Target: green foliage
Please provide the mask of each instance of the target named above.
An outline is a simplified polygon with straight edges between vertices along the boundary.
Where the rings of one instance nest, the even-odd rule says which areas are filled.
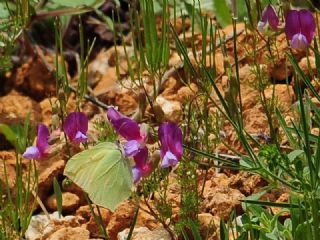
[[[109,121],[105,121],[104,119],[98,119],[94,124],[95,129],[97,133],[97,142],[114,142],[116,141],[118,136],[117,135]]]
[[[160,1],[140,0],[140,12],[133,8],[131,23],[133,35],[134,55],[130,55],[124,47],[130,77],[139,87],[143,89],[151,107],[161,90],[161,80],[168,67],[170,52],[170,29],[184,67],[185,83],[196,81],[201,92],[184,107],[184,120],[186,145],[185,155],[178,168],[172,171],[177,174],[181,200],[178,223],[172,217],[172,205],[167,198],[167,192],[170,184],[169,169],[157,169],[137,187],[136,198],[144,197],[145,203],[157,192],[155,207],[149,209],[156,219],[160,221],[168,231],[173,224],[178,235],[186,239],[202,239],[200,232],[200,225],[197,218],[201,198],[198,189],[198,174],[203,170],[206,179],[209,167],[240,169],[259,175],[265,179],[269,185],[258,193],[249,197],[243,201],[244,214],[237,217],[235,213],[230,214],[228,222],[220,221],[220,239],[230,239],[231,232],[234,239],[260,239],[264,240],[291,239],[317,239],[320,234],[320,187],[320,139],[319,134],[312,133],[311,129],[320,127],[320,110],[311,97],[320,101],[320,96],[313,80],[300,68],[295,55],[289,52],[286,56],[293,68],[293,76],[297,102],[293,111],[294,120],[288,123],[280,112],[274,95],[271,100],[266,98],[264,92],[269,83],[269,77],[260,68],[261,63],[256,61],[258,54],[258,38],[252,36],[252,50],[246,49],[248,56],[253,59],[253,73],[257,80],[256,88],[259,92],[259,98],[268,119],[271,141],[266,144],[262,143],[246,132],[243,122],[239,75],[240,60],[237,54],[237,38],[236,25],[237,21],[245,21],[250,29],[255,29],[263,7],[269,3],[278,3],[278,1],[260,0],[229,1],[223,0],[176,1],[166,0]],[[130,196],[133,185],[130,164],[123,156],[122,150],[115,144],[106,141],[114,142],[117,136],[107,122],[96,122],[96,128],[100,133],[97,140],[103,142],[95,146],[71,157],[66,166],[64,174],[86,191],[93,202],[101,206],[114,210],[119,203]],[[11,144],[15,146],[17,155],[15,196],[10,192],[8,181],[5,188],[0,188],[0,195],[4,196],[0,201],[0,239],[7,239],[11,237],[22,237],[28,226],[33,208],[28,208],[32,195],[36,190],[37,175],[34,162],[30,161],[27,174],[23,173],[23,168],[20,155],[31,142],[33,138],[27,117],[23,127],[0,124],[0,130]],[[0,68],[10,68],[10,56],[21,33],[35,21],[47,17],[78,14],[97,8],[105,1],[98,0],[82,1],[64,0],[42,1],[41,5],[36,5],[37,1],[25,0],[7,4],[0,2],[1,29],[0,40],[0,53],[4,55],[0,60]],[[60,110],[59,115],[62,123],[70,91],[62,41],[63,24],[58,18],[55,22],[56,64],[57,96],[60,102]],[[202,45],[199,51],[193,40],[190,48],[175,31],[172,22],[172,16],[191,17],[192,40],[197,29],[202,33]],[[77,109],[79,110],[87,89],[87,75],[88,57],[93,44],[86,54],[84,50],[83,27],[80,23],[81,68],[77,92]],[[210,53],[215,60],[215,51],[220,47],[224,58],[225,72],[230,87],[223,95],[218,85],[214,59],[209,68],[206,56]],[[234,63],[228,61],[226,39],[210,18],[202,14],[208,9],[213,10],[218,22],[218,27],[233,24],[233,37]],[[237,135],[243,149],[240,153],[227,144],[220,133],[226,121]],[[275,203],[259,199],[271,189],[280,189],[289,193],[289,203]],[[225,159],[212,150],[221,141],[236,155],[234,159]],[[148,96],[142,81],[142,74],[147,69],[154,86],[153,96]],[[274,48],[273,36],[264,41],[270,54],[268,63],[273,66],[278,54],[273,54]],[[62,207],[62,198],[59,184],[55,179],[53,185],[60,214]],[[308,50],[314,52],[318,73],[315,83],[319,79],[320,57],[318,50],[318,42],[315,38],[314,47]],[[277,207],[291,213],[289,218],[282,222],[281,212],[274,214],[269,207]],[[283,130],[288,143],[286,152],[281,145],[279,129]],[[94,218],[99,225],[103,234],[107,238],[106,230],[101,221],[94,213]],[[130,238],[139,212],[137,208],[128,238]],[[104,19],[115,33],[114,24],[109,17]],[[214,104],[217,114],[213,117],[208,104]],[[141,103],[139,119],[143,118],[145,107]],[[160,30],[156,20],[160,13],[162,20]],[[237,7],[233,10],[228,2],[237,2]],[[232,19],[232,10],[236,11]]]
[[[9,179],[7,167],[6,159],[0,159],[4,173],[4,185],[0,185],[0,193],[1,197],[0,202],[0,239],[6,239],[11,240],[18,239],[22,239],[29,225],[33,212],[36,207],[34,196],[37,189],[38,177],[35,164],[32,160],[24,167],[21,158],[17,153],[16,158],[15,169],[16,175],[14,181],[15,185],[12,189],[12,179]]]
[[[153,5],[151,0],[141,0],[140,2],[142,19],[143,19],[144,36],[146,45],[145,50],[146,63],[151,72],[154,73],[161,70],[161,68],[166,67],[168,63],[169,59],[169,52],[168,29],[168,21],[169,19],[167,10],[167,0],[163,1],[162,21],[161,34],[160,39],[157,34],[156,16]],[[140,51],[144,51],[141,48]]]
[[[266,239],[271,240],[286,239],[293,239],[291,232],[292,231],[291,226],[290,220],[286,220],[284,224],[281,224],[278,218],[282,212],[277,214],[273,215],[267,211],[267,210],[260,206],[254,205],[247,205],[247,212],[238,219],[238,223],[237,230],[241,232],[239,237],[241,240],[241,236],[251,236],[255,239]]]
[[[56,179],[55,177],[53,181],[53,186],[56,199],[57,204],[57,208],[59,215],[59,217],[61,217],[62,211],[62,203],[63,205],[62,198],[62,194],[60,186],[57,180]]]
[[[13,145],[15,145],[16,141],[16,134],[14,132],[8,125],[4,124],[0,124],[0,130],[3,135],[4,135],[7,140],[8,141]]]
[[[134,228],[136,224],[139,212],[139,209],[141,208],[137,207],[137,209],[136,209],[132,223],[130,227],[130,230],[127,236],[127,240],[130,240],[131,239],[133,234]]]
[[[180,163],[178,171],[178,178],[181,190],[181,202],[179,214],[180,220],[175,226],[179,234],[179,231],[183,235],[187,235],[187,232],[191,231],[193,236],[196,239],[200,239],[199,228],[200,230],[198,219],[197,219],[199,204],[199,194],[197,190],[198,188],[198,180],[197,171],[198,165],[190,161],[186,161],[184,158]]]
[[[35,201],[33,198],[37,189],[37,181],[38,177],[35,164],[31,161],[25,166],[23,166],[22,160],[20,155],[25,151],[27,144],[32,144],[32,141],[28,141],[34,139],[34,129],[30,128],[29,119],[29,114],[27,114],[23,125],[15,125],[9,126],[5,124],[0,124],[0,131],[15,148],[16,156],[15,171],[16,173],[14,181],[15,185],[13,189],[9,187],[12,185],[12,181],[8,176],[6,159],[0,159],[4,173],[4,186],[0,185],[0,196],[2,196],[0,200],[0,239],[16,239],[23,236],[29,225],[35,205]]]
[[[259,153],[258,154],[259,159],[266,165],[269,170],[276,173],[279,172],[279,164],[281,164],[281,159],[282,157],[278,150],[278,148],[274,145],[263,145],[261,148]]]
[[[236,32],[233,35],[235,60],[234,67],[228,62],[224,64],[229,67],[225,69],[228,80],[235,84],[231,94],[232,99],[226,94],[222,95],[217,85],[215,77],[207,68],[205,63],[202,59],[198,60],[198,65],[192,64],[189,52],[195,49],[187,49],[187,44],[180,40],[172,28],[173,35],[176,42],[176,46],[181,56],[188,74],[198,80],[202,92],[213,102],[211,98],[213,91],[220,104],[215,106],[237,134],[246,154],[241,154],[230,147],[230,150],[239,155],[241,168],[261,176],[268,181],[270,188],[276,188],[285,189],[290,195],[290,202],[286,204],[278,204],[256,200],[249,202],[246,214],[242,216],[242,225],[237,229],[238,234],[236,239],[301,239],[303,231],[308,232],[304,239],[315,239],[319,234],[319,173],[320,139],[318,134],[311,134],[311,128],[320,128],[320,120],[319,109],[309,97],[308,92],[319,102],[320,98],[314,83],[305,72],[300,69],[296,57],[290,53],[287,56],[295,71],[293,78],[295,82],[296,92],[298,100],[293,111],[295,119],[291,123],[287,123],[277,107],[281,104],[276,101],[276,96],[273,95],[271,100],[267,99],[264,92],[267,85],[265,74],[260,67],[260,63],[254,61],[254,73],[258,82],[259,99],[266,113],[270,130],[271,144],[261,144],[243,129],[241,107],[240,89],[238,84],[239,76],[238,70]],[[240,11],[242,3],[247,3],[247,10],[250,14],[251,27],[255,28],[262,9],[257,9],[257,5],[253,1],[237,1],[238,14],[241,21]],[[203,144],[192,146],[185,147],[194,154],[207,157],[219,162],[222,167],[230,167],[227,161],[211,154]],[[292,217],[283,223],[279,222],[279,214],[272,214],[261,206],[276,206],[290,212]],[[281,147],[278,126],[283,129],[292,151],[285,152]],[[232,230],[232,223],[228,222],[226,226],[222,221],[221,226],[221,239],[229,239],[230,230]],[[273,39],[268,39],[267,46],[269,50],[271,63],[277,59],[276,53],[272,53],[273,49]],[[231,19],[230,10],[226,5],[220,9],[225,9],[226,13],[219,18],[218,13],[216,13],[219,22],[223,25],[223,19]],[[251,54],[254,59],[257,53],[255,39],[253,39],[253,49]],[[254,1],[263,8],[269,1]],[[315,51],[317,66],[319,70],[319,53]],[[188,125],[189,130],[196,121],[189,120]],[[221,47],[223,53],[225,48],[222,36],[222,42]],[[304,91],[301,85],[302,81],[308,90]],[[216,1],[215,4],[225,4],[224,1]],[[204,85],[203,83],[211,83],[210,87]],[[205,49],[209,44],[204,41]],[[314,47],[318,47],[317,40]],[[234,31],[236,22],[234,18]],[[195,59],[197,54],[192,54]],[[252,13],[252,9],[257,12]],[[192,132],[193,136],[197,134]]]
[[[230,9],[226,1],[227,0],[213,0],[213,10],[216,15],[218,22],[223,26],[227,26],[225,25],[231,24],[231,16]]]
[[[67,163],[63,174],[69,178],[83,189],[94,203],[114,211],[118,204],[130,196],[133,183],[131,169],[127,160],[123,158],[123,154],[116,144],[108,142],[104,142],[98,144],[90,149],[81,152],[73,156]]]
[[[66,7],[74,7],[72,8],[78,7],[83,5],[84,6],[88,6],[93,8],[97,8],[101,6],[104,2],[103,0],[76,0],[78,1],[72,0],[50,0],[48,4],[50,4],[50,3]]]
[[[15,147],[16,151],[21,154],[25,151],[27,144],[30,143],[28,140],[29,139],[33,140],[35,135],[34,127],[30,127],[29,122],[29,113],[26,117],[23,125],[19,124],[15,124],[11,126],[10,126],[6,124],[0,124],[0,132],[4,135],[6,139],[11,145]],[[31,143],[32,145],[32,140]]]
[[[10,1],[4,0],[0,2],[0,28],[1,32],[0,37],[0,71],[7,70],[12,67],[11,60],[11,55],[14,53],[17,40],[21,37],[24,30],[31,28],[32,24],[40,19],[60,16],[64,16],[64,24],[66,25],[69,20],[71,15],[79,14],[94,10],[101,6],[105,2],[102,0],[84,0],[80,1],[70,0],[63,0],[38,1],[30,0]]]

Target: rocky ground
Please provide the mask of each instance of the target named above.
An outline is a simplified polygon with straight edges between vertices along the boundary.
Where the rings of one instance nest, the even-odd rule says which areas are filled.
[[[39,171],[39,197],[48,211],[48,215],[41,212],[40,207],[38,207],[31,221],[31,225],[26,235],[27,239],[100,239],[101,235],[84,197],[82,190],[74,185],[63,188],[63,218],[57,218],[57,205],[53,191],[53,179],[62,180],[64,167],[67,160],[62,150],[59,155],[36,163]],[[55,80],[53,72],[48,68],[48,64],[53,68],[54,56],[43,48],[40,55],[30,56],[23,64],[12,71],[7,73],[4,86],[4,94],[0,98],[0,123],[10,124],[23,123],[25,117],[30,111],[30,119],[32,123],[42,122],[48,125],[52,124],[52,107],[50,103],[55,101],[55,86]],[[218,170],[211,168],[205,178],[203,172],[199,169],[199,189],[204,183],[204,192],[200,207],[201,212],[198,216],[203,233],[207,231],[208,226],[212,227],[210,239],[217,239],[217,234],[220,218],[227,219],[231,211],[235,210],[240,214],[242,210],[240,200],[256,192],[267,183],[259,177],[243,172]],[[128,69],[123,48],[118,47],[118,56],[120,60],[120,69],[121,85],[116,74],[115,48],[102,49],[89,64],[88,82],[91,90],[89,94],[106,104],[118,106],[119,110],[126,115],[134,114],[139,104],[139,89],[128,79]],[[254,86],[256,80],[252,70],[252,59],[246,55],[246,50],[250,45],[251,33],[242,32],[238,37],[238,52],[240,61],[240,76],[244,118],[246,131],[252,134],[268,133],[267,120],[262,105],[258,102],[258,92]],[[266,51],[262,41],[257,59],[262,69],[268,73],[272,84],[265,90],[266,97],[271,99],[273,90],[287,122],[293,117],[291,108],[296,98],[291,81],[288,86],[285,79],[287,74],[292,78],[291,73],[292,67],[288,63],[288,69],[284,68],[287,45],[284,35],[280,35],[276,38],[279,55],[275,69],[265,62]],[[182,119],[186,101],[194,96],[200,91],[196,81],[191,82],[189,86],[185,86],[177,74],[171,74],[164,83],[160,94],[155,101],[162,111],[166,120],[179,123]],[[101,209],[104,224],[111,239],[125,239],[134,216],[136,208],[135,204],[129,200],[120,205],[114,213],[106,209]],[[138,216],[133,239],[170,239],[170,235],[153,217],[143,210],[143,203]],[[9,178],[9,187],[13,189],[15,182],[15,153],[1,135],[0,160],[4,158]],[[95,132],[93,122],[98,118],[106,119],[105,110],[86,100],[81,109],[90,119],[89,137],[94,138]],[[222,76],[217,80],[219,88],[224,95],[228,87],[227,79],[223,66],[223,58],[220,48],[216,54],[217,73]],[[179,207],[179,188],[173,171],[170,177],[169,190],[167,198],[173,203],[175,215]],[[230,130],[230,126],[226,123],[224,127],[225,136],[224,140],[239,151],[243,151],[235,133]],[[273,201],[286,201],[286,195],[280,191],[274,191],[264,197]],[[306,58],[301,53],[295,53],[301,68],[309,75]],[[170,67],[179,65],[181,60],[174,50],[170,59]],[[233,46],[231,40],[227,45],[229,61],[234,63]],[[225,146],[221,144],[211,152],[231,154]],[[3,164],[0,164],[0,186],[4,186],[5,182]],[[76,108],[73,94],[68,103],[69,112]],[[152,90],[151,81],[146,74],[144,81],[146,89]],[[129,35],[126,43],[128,52],[132,51]],[[227,36],[232,34],[232,28],[228,27],[224,30]],[[314,57],[310,56],[311,66],[315,72]],[[201,43],[201,33],[196,38],[198,47]],[[237,29],[242,30],[245,26],[238,24]],[[71,82],[75,83],[77,79],[70,78]],[[215,112],[215,108],[211,106],[210,111]]]

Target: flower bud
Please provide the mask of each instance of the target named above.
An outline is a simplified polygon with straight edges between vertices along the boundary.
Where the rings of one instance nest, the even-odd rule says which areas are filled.
[[[270,28],[272,31],[276,31],[278,28],[279,23],[279,19],[275,10],[270,3],[263,11],[261,21],[259,21],[257,28],[260,32],[266,33]]]

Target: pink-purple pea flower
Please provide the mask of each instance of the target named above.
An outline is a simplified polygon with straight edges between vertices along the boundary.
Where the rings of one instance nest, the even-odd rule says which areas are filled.
[[[316,27],[315,21],[313,16],[311,12],[309,10],[303,9],[301,10],[291,10],[287,13],[285,21],[285,32],[288,39],[291,40],[291,44],[292,48],[300,50],[305,50],[311,43],[315,35]]]
[[[130,156],[134,158],[135,165],[132,169],[133,177],[135,182],[139,182],[140,178],[149,174],[151,170],[151,166],[147,163],[148,155],[148,150],[146,146],[147,136],[147,131],[145,127],[139,125],[137,122],[130,118],[123,115],[112,107],[110,107],[107,112],[107,116],[113,127],[120,136],[127,140],[124,146],[124,151],[126,156]]]
[[[161,124],[158,130],[159,139],[161,144],[160,155],[160,156],[162,160],[161,166],[162,168],[166,168],[171,166],[175,166],[181,158],[183,153],[183,144],[182,146],[183,139],[181,130],[177,125],[173,123],[166,122]]]
[[[37,135],[36,146],[32,146],[27,148],[23,155],[24,158],[29,160],[34,159],[38,160],[42,159],[46,157],[48,153],[47,153],[49,146],[48,142],[49,134],[49,130],[44,124],[40,123],[37,127]]]
[[[69,139],[72,143],[77,144],[82,143],[87,141],[87,136],[86,136],[88,129],[88,119],[84,113],[78,112],[71,112],[66,118],[63,125],[64,132],[65,132]]]
[[[261,22],[260,20],[257,27],[260,32],[266,32],[269,28],[270,27],[272,31],[276,31],[278,28],[279,23],[279,19],[275,10],[271,4],[268,4],[264,10],[263,10]]]
[[[147,176],[151,173],[152,169],[152,165],[149,163],[147,163],[141,166],[137,166],[137,165],[132,168],[132,172],[133,178],[134,183],[135,183],[139,182],[142,177],[146,177]]]
[[[126,139],[127,141],[124,146],[124,149],[126,156],[131,156],[138,160],[137,164],[141,163],[142,165],[148,157],[148,151],[146,146],[147,136],[147,132],[145,128],[139,126],[137,122],[130,118],[123,115],[113,108],[112,107],[108,109],[107,114],[108,118],[111,123],[113,127],[119,135]]]

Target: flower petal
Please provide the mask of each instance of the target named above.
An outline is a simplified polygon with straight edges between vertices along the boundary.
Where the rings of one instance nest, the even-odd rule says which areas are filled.
[[[312,14],[309,10],[305,9],[303,9],[299,11],[299,17],[301,32],[306,38],[309,45],[311,43],[315,35],[316,29],[316,25],[315,20]]]
[[[300,27],[300,22],[298,21],[299,17],[299,11],[295,10],[291,10],[287,13],[285,21],[285,31],[286,35],[289,40],[292,40],[293,36],[298,33],[300,33],[301,28]]]
[[[152,171],[152,165],[151,163],[147,163],[143,166],[142,167],[141,169],[140,169],[142,173],[142,176],[145,177],[149,175],[150,175],[150,174]]]
[[[142,174],[141,170],[137,167],[133,167],[132,170],[133,179],[134,183],[136,183],[141,179],[142,175]]]
[[[257,25],[257,28],[259,32],[264,32],[267,26],[267,22],[265,22],[259,21]]]
[[[46,125],[45,125],[41,123],[37,125],[37,137],[36,146],[40,155],[44,155],[49,146],[48,142],[49,134],[49,130]]]
[[[109,108],[107,112],[107,116],[113,127],[116,131],[120,135],[127,140],[139,140],[141,139],[140,132],[140,128],[137,122],[123,115],[117,111],[113,108]]]
[[[303,34],[298,33],[293,36],[291,44],[292,48],[300,50],[305,50],[308,46],[308,42],[306,38]]]
[[[172,152],[168,151],[167,151],[164,156],[162,161],[161,166],[163,168],[168,168],[166,167],[174,166],[178,163],[178,159]]]
[[[162,123],[159,127],[158,132],[158,136],[161,144],[160,153],[160,157],[163,158],[165,154],[168,150],[169,149],[169,145],[168,136],[170,132],[170,127],[169,123]]]
[[[309,10],[305,9],[303,9],[299,11],[295,10],[290,10],[286,17],[285,26],[285,31],[288,39],[293,40],[293,37],[297,34],[303,34],[306,39],[309,45],[312,41],[314,37],[316,29],[316,26],[314,18],[312,14]],[[298,43],[304,43],[300,41],[295,43],[295,46],[298,47]],[[301,36],[300,37],[294,40],[297,41],[297,39],[302,39]]]
[[[268,23],[272,30],[277,30],[279,23],[279,19],[275,10],[272,6],[273,5],[269,4],[268,5],[264,10],[262,14],[262,22],[266,23],[264,24]]]
[[[133,157],[136,164],[136,166],[140,167],[141,168],[146,164],[148,157],[148,151],[147,147],[143,147],[145,148],[140,148],[139,150]]]
[[[176,156],[178,160],[182,157],[183,151],[182,141],[183,141],[182,137],[182,133],[179,127],[175,124],[166,122],[161,124],[158,131],[159,139],[161,143],[160,155],[163,160],[164,157],[168,150],[169,151],[171,152]]]
[[[84,142],[86,142],[88,138],[87,137],[86,135],[79,131],[76,133],[75,139],[74,137],[74,142],[78,144]]]
[[[80,112],[71,112],[66,118],[64,122],[63,128],[68,137],[71,141],[76,143],[76,142],[75,138],[77,133],[80,132],[85,135],[86,135],[88,128],[88,120],[85,114],[84,114]]]
[[[132,169],[133,178],[135,184],[136,183],[142,178],[140,177],[145,177],[149,175],[150,175],[151,171],[152,173],[152,168],[151,164],[147,163],[149,164],[144,164],[144,165],[140,167],[136,166],[135,165]]]
[[[31,146],[30,148],[29,146],[23,154],[23,156],[24,158],[29,160],[34,159],[40,159],[41,154],[40,153],[39,149],[35,146]]]
[[[136,140],[129,140],[131,141],[127,141],[124,146],[124,151],[126,156],[133,156],[137,154],[139,150],[140,146],[140,143]]]
[[[109,108],[108,108],[107,112],[107,116],[109,120],[110,122],[111,120],[111,122],[119,119],[125,117],[124,115],[123,115],[112,107],[111,107]]]

